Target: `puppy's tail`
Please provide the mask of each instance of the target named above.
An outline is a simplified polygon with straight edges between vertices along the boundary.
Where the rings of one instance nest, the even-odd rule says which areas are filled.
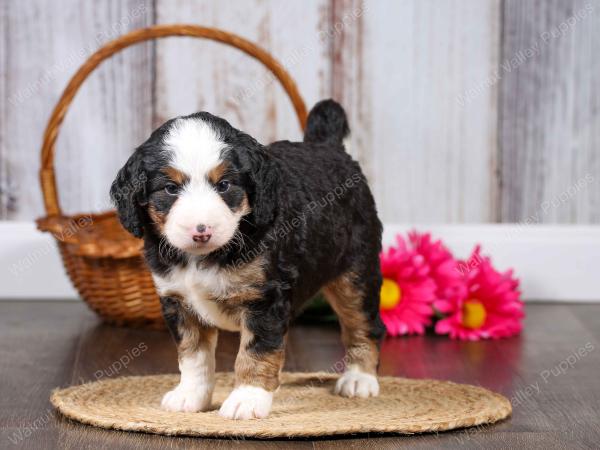
[[[329,99],[320,101],[313,107],[308,116],[305,134],[304,138],[304,142],[317,143],[325,143],[337,145],[341,145],[344,138],[348,136],[350,132],[345,112],[341,105],[333,100]]]

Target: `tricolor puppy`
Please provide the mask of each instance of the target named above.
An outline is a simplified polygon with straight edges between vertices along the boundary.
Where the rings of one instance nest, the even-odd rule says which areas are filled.
[[[118,174],[110,190],[123,226],[135,236],[144,239],[145,256],[161,299],[164,316],[178,347],[181,383],[163,397],[162,405],[166,410],[194,412],[210,409],[215,379],[215,351],[218,329],[240,331],[241,342],[235,365],[235,388],[220,408],[221,416],[233,419],[267,418],[284,360],[286,334],[294,314],[321,289],[339,317],[346,354],[346,370],[334,388],[339,395],[365,397],[378,395],[377,371],[379,342],[385,332],[377,310],[381,280],[378,257],[381,247],[381,228],[374,201],[358,163],[345,152],[342,141],[349,131],[345,114],[339,104],[329,100],[316,104],[309,116],[304,142],[279,141],[265,147],[221,118],[202,112],[170,120],[160,127],[138,148]]]

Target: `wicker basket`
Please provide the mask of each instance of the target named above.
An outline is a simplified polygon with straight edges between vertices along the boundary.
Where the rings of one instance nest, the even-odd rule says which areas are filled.
[[[141,254],[142,242],[129,235],[121,226],[114,211],[98,214],[79,214],[71,216],[63,214],[58,199],[54,166],[54,148],[58,133],[68,108],[81,85],[92,71],[104,60],[119,51],[134,44],[152,39],[173,36],[183,36],[209,39],[237,48],[264,64],[281,84],[292,102],[301,127],[304,128],[306,117],[305,105],[294,82],[282,66],[267,52],[241,37],[218,29],[189,25],[159,25],[134,31],[113,40],[91,55],[71,79],[53,111],[45,131],[41,154],[40,180],[47,216],[37,220],[39,230],[51,232],[56,239],[67,273],[81,296],[96,313],[108,323],[155,328],[164,328],[159,300],[150,274],[146,267]]]

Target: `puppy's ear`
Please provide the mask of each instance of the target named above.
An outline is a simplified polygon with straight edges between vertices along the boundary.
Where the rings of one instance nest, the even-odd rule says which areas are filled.
[[[279,175],[274,163],[261,145],[257,145],[251,153],[251,171],[250,176],[254,186],[254,194],[251,203],[255,224],[258,226],[263,226],[271,224],[275,217],[278,205],[277,198],[277,187],[279,180]]]
[[[142,152],[138,149],[128,160],[118,173],[116,178],[113,182],[110,191],[111,200],[116,207],[119,219],[124,228],[137,238],[142,238],[144,233],[143,222],[144,212],[143,207],[147,202],[146,184],[147,180],[147,175],[143,163]]]

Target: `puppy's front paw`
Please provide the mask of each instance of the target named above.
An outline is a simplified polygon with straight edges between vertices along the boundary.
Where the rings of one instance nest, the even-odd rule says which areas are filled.
[[[219,411],[219,415],[225,418],[234,419],[266,418],[270,412],[272,404],[273,393],[269,392],[262,388],[253,386],[240,386],[234,389],[222,405]]]
[[[345,397],[357,397],[366,398],[370,396],[377,396],[379,393],[379,385],[377,379],[374,375],[369,374],[356,370],[348,370],[337,381],[334,392]]]
[[[162,399],[161,406],[166,410],[176,412],[192,412],[205,411],[210,408],[212,396],[212,389],[207,388],[202,386],[197,388],[183,387],[180,385],[174,389],[166,393]]]

